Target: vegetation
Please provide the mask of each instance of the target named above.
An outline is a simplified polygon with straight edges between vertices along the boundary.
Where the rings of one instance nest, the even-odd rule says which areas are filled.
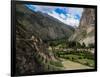
[[[87,52],[82,51],[84,52],[77,52],[73,51],[69,52],[59,51],[55,53],[57,54],[56,55],[60,58],[63,58],[67,60],[69,60],[80,63],[84,65],[90,66],[93,67],[94,65],[94,58],[92,54],[89,53],[91,52],[85,51]]]
[[[62,67],[64,66],[60,63],[62,62],[56,61],[50,61],[50,64],[53,65],[60,67]]]
[[[60,58],[61,58],[75,62],[85,65],[90,67],[94,67],[94,54],[89,51],[88,49],[90,48],[94,48],[94,44],[89,44],[87,47],[84,42],[81,44],[78,42],[74,41],[70,41],[63,39],[60,40],[57,40],[49,41],[49,44],[52,48],[52,50],[55,55],[56,56]],[[61,66],[60,65],[59,63],[51,62],[51,64],[53,64],[57,66]],[[73,49],[71,50],[65,50],[64,52],[64,49]],[[77,50],[77,49],[81,49],[82,50]]]
[[[94,48],[95,46],[95,45],[91,43],[91,44],[88,45],[89,48]]]
[[[85,48],[94,47],[94,45],[93,44],[89,44],[89,46],[86,46],[84,42],[82,44],[76,41],[69,41],[65,39],[67,38],[62,38],[64,39],[59,39],[48,41],[49,42],[49,46],[54,47],[59,46],[57,45],[61,45],[61,48]]]

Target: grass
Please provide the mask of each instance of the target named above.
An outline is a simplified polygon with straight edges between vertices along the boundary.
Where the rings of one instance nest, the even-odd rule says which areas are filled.
[[[84,69],[91,69],[93,68],[79,63],[75,62],[69,60],[63,59],[62,63],[66,71],[67,70],[71,70]]]
[[[94,61],[89,59],[78,59],[78,62],[82,64],[87,65],[91,67],[94,67],[95,65]]]
[[[95,63],[94,63],[94,59],[88,58],[89,56],[87,57],[88,54],[84,54],[84,52],[83,53],[82,52],[78,54],[76,54],[75,51],[74,54],[73,53],[68,54],[62,51],[62,52],[61,51],[57,52],[56,54],[58,55],[58,57],[63,58],[63,59],[69,60],[74,62],[80,63],[80,64],[86,65],[86,66],[89,66],[89,67],[94,67],[94,65]],[[57,54],[58,53],[58,54]],[[91,57],[91,56],[90,57]]]
[[[63,62],[63,64],[67,69],[67,65],[69,69],[75,69],[80,68],[78,69],[82,68],[80,69],[93,68],[95,66],[94,55],[94,54],[89,51],[91,50],[87,50],[91,47],[86,46],[85,43],[81,44],[78,42],[72,41],[74,42],[70,42],[63,40],[59,41],[57,40],[52,42],[52,46],[51,47],[55,49],[50,51],[52,51],[56,54],[54,55],[59,57],[57,58],[62,58],[66,60]],[[52,66],[53,65],[59,66],[60,64],[59,63],[51,62]],[[64,49],[67,49],[68,47],[69,49],[71,48],[74,50],[68,50],[64,51]],[[77,48],[82,49],[84,50],[77,50]],[[85,34],[84,31],[83,34]]]
[[[57,66],[58,67],[63,67],[62,63],[58,61],[50,61],[50,64],[53,65]]]

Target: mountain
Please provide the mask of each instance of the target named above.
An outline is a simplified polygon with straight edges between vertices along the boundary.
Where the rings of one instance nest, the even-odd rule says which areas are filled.
[[[87,45],[92,44],[94,44],[95,36],[94,38],[95,34],[94,35],[95,31],[95,10],[90,8],[85,8],[81,18],[79,26],[75,31],[73,35],[69,38],[69,41],[79,41],[80,43],[84,43],[83,42]]]
[[[67,38],[71,36],[73,34],[74,28],[70,26],[63,23],[57,19],[47,14],[40,12],[41,11],[36,12],[32,10],[31,10],[27,7],[24,5],[15,5],[17,6],[16,9],[17,14],[18,14],[16,18],[17,18],[17,22],[21,24],[22,26],[26,28],[28,32],[30,32],[34,35],[39,37],[43,40],[53,40],[62,38],[66,37]]]
[[[74,29],[73,28],[69,26],[64,24],[58,20],[50,16],[40,12],[35,12],[26,7],[27,6],[21,5],[16,5],[16,75],[22,75],[35,74],[44,72],[57,71],[62,70],[63,68],[61,63],[57,56],[55,56],[53,52],[48,51],[48,49],[49,45],[47,41],[44,42],[44,40],[50,40],[59,39],[64,37],[68,37],[72,34]]]

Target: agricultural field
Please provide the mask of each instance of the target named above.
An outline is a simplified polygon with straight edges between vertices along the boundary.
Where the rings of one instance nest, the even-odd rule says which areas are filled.
[[[81,69],[93,69],[95,66],[94,55],[95,54],[90,51],[94,50],[93,45],[87,46],[86,47],[85,43],[81,44],[77,42],[68,42],[67,40],[67,42],[64,40],[58,40],[60,41],[56,40],[58,41],[53,41],[49,44],[52,45],[47,49],[50,51],[54,53],[55,57],[57,57],[57,59],[60,59],[62,64],[64,68],[64,70],[68,70]]]

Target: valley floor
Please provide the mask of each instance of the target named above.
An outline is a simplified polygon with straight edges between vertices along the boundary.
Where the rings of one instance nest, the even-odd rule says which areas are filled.
[[[71,70],[84,69],[93,69],[93,67],[88,67],[90,66],[83,65],[79,63],[74,62],[69,60],[64,59],[60,59],[62,60],[63,67],[64,65],[64,70]]]

